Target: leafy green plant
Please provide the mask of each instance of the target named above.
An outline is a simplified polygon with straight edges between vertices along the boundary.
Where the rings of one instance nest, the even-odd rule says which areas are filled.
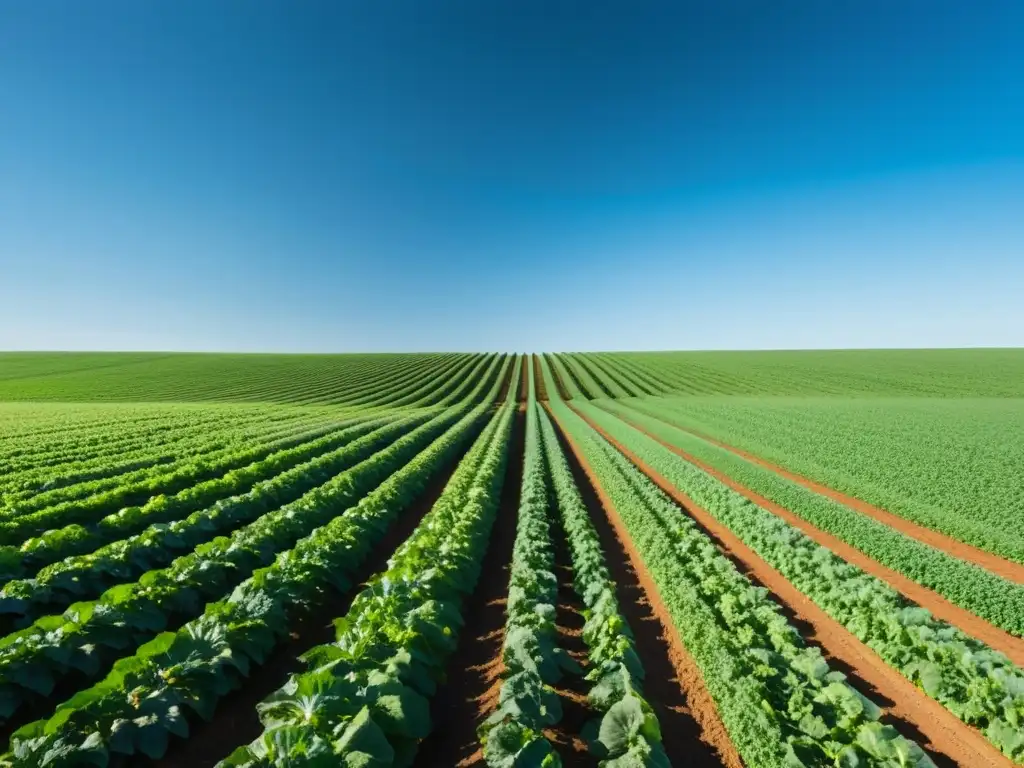
[[[926,693],[964,721],[979,728],[996,747],[1015,760],[1024,760],[1024,739],[1019,738],[1024,720],[1024,672],[1003,656],[907,600],[885,584],[838,557],[775,515],[756,505],[641,432],[599,408],[584,405],[586,414],[625,446],[719,520],[807,596]]]
[[[250,746],[241,748],[222,764],[226,766],[272,766],[299,759],[345,765],[407,766],[411,763],[418,741],[428,735],[431,727],[428,702],[454,649],[461,624],[461,602],[476,585],[502,486],[514,405],[514,388],[510,388],[509,399],[470,449],[436,503],[411,536],[390,559],[388,569],[374,578],[354,600],[347,616],[336,620],[337,638],[334,644],[316,647],[303,656],[310,670],[297,675],[259,706],[265,733]]]
[[[327,590],[346,591],[352,587],[352,575],[404,508],[419,494],[438,470],[457,455],[482,426],[487,406],[481,404],[359,502],[276,558],[272,566],[257,571],[223,600],[208,605],[203,615],[174,632],[163,632],[130,657],[118,661],[105,679],[59,706],[51,718],[22,727],[11,740],[16,765],[46,765],[47,755],[63,753],[71,760],[91,760],[105,766],[110,755],[161,757],[172,737],[188,737],[190,713],[209,720],[217,701],[241,682],[287,634],[289,622],[316,606]],[[315,710],[316,696],[298,704],[308,716]]]
[[[763,590],[754,587],[656,486],[562,402],[552,402],[559,420],[584,452],[627,530],[651,575],[685,645],[699,667],[733,741],[749,766],[845,764],[887,766],[932,764],[918,746],[878,722],[879,709],[847,684],[842,673],[831,670],[818,649],[808,647]]]

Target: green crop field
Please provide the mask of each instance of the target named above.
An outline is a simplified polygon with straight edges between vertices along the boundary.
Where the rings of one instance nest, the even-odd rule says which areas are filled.
[[[0,353],[0,766],[602,766],[855,767],[1024,765],[1024,350],[888,350],[801,352],[273,355],[134,353]]]

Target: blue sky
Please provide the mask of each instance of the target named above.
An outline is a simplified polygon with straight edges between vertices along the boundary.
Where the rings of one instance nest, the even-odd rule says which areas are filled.
[[[1024,4],[1015,1],[813,0],[635,3],[569,2],[286,2],[185,0],[0,3],[0,348],[303,351],[466,349],[653,349],[1024,345]]]

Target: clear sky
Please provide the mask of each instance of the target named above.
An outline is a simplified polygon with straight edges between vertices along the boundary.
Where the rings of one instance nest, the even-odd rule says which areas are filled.
[[[93,0],[0,0],[0,348],[303,351],[470,349],[539,350],[914,346],[1024,346],[1024,4],[1018,0],[706,0],[699,2],[436,1]]]

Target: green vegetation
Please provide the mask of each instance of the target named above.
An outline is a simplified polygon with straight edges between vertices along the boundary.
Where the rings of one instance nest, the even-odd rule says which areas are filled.
[[[970,562],[963,546],[925,543],[714,443],[716,439],[1017,564],[1023,562],[1024,350],[676,353],[562,353],[537,356],[520,390],[523,357],[496,354],[266,355],[0,353],[0,689],[1,767],[124,766],[164,759],[170,764],[410,766],[418,759],[453,766],[472,752],[493,768],[560,765],[586,758],[605,768],[686,764],[699,737],[756,768],[929,766],[932,757],[970,763],[948,743],[974,743],[1024,765],[1024,671],[969,633],[989,622],[1024,638],[1024,587]],[[733,534],[766,582],[791,600],[794,587],[823,612],[814,615],[882,659],[872,668],[901,685],[946,720],[885,719],[836,636],[804,637],[782,601],[736,566]],[[665,447],[671,445],[860,551],[854,566]],[[481,705],[458,745],[445,743],[448,685]],[[941,622],[898,590],[940,605],[894,570],[966,610]],[[459,650],[494,637],[485,681]],[[714,538],[648,477],[694,501]],[[679,680],[644,677],[653,652],[659,669],[676,664]],[[697,710],[667,709],[666,684]],[[640,605],[656,606],[654,622],[626,623]],[[1018,659],[1015,639],[989,634],[990,641]],[[334,616],[334,639],[308,631]],[[832,656],[854,667],[850,678],[836,670]],[[246,721],[245,740],[230,724]]]
[[[368,396],[388,397],[392,391],[404,395],[411,385],[422,384],[435,375],[448,375],[453,367],[479,356],[443,354],[406,355],[398,354],[319,355],[138,353],[10,353],[0,353],[0,402],[21,400],[78,402],[229,401],[291,402],[305,404],[365,402]]]
[[[1019,726],[1024,720],[1024,672],[1004,656],[917,607],[878,580],[837,557],[776,516],[753,503],[619,419],[591,405],[585,405],[585,414],[720,521],[799,589],[901,673],[967,723],[977,726],[1006,755],[1017,760],[1024,759],[1024,743]]]
[[[1017,562],[1024,562],[1024,484],[1006,482],[1006,478],[1024,477],[1024,400],[1014,398],[934,399],[758,398],[679,398],[637,401],[636,408],[719,439],[793,471],[913,521]]]

